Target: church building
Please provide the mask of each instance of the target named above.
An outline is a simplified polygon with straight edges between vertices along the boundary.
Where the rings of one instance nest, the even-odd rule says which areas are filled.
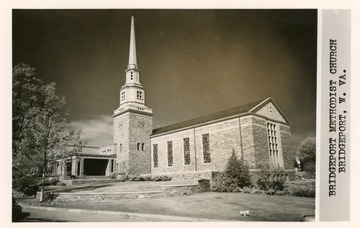
[[[268,98],[197,118],[163,127],[153,129],[152,122],[153,114],[152,109],[146,106],[146,94],[144,88],[141,84],[141,77],[139,68],[137,63],[134,18],[132,17],[131,22],[129,60],[125,74],[126,81],[119,91],[119,106],[113,113],[113,145],[95,148],[84,148],[84,151],[66,161],[58,161],[54,170],[61,175],[81,176],[92,175],[110,176],[113,172],[134,175],[150,174],[154,176],[163,175],[170,176],[175,179],[187,178],[211,178],[212,172],[224,171],[229,157],[234,151],[239,159],[243,159],[249,166],[250,170],[255,171],[265,167],[270,167],[282,169],[289,173],[293,173],[295,155],[291,148],[291,136],[289,123],[285,116],[273,100]]]
[[[134,19],[132,16],[131,23],[129,62],[125,72],[126,82],[120,89],[119,95],[120,101],[119,108],[114,111],[114,149],[117,159],[117,171],[134,175],[144,174],[161,175],[167,175],[175,177],[209,177],[213,171],[223,171],[227,165],[227,160],[234,151],[239,158],[243,158],[248,164],[251,169],[255,170],[265,166],[270,166],[290,171],[294,170],[293,164],[294,155],[290,148],[291,138],[289,122],[272,99],[268,98],[237,107],[179,123],[154,129],[152,127],[152,119],[153,113],[151,108],[147,107],[145,102],[146,96],[145,91],[140,82],[140,71],[137,64]]]

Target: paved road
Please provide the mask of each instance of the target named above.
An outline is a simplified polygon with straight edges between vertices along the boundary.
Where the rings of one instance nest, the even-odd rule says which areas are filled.
[[[135,222],[158,221],[162,221],[161,219],[145,218],[139,216],[135,216],[131,215],[131,216],[125,214],[119,215],[121,214],[108,214],[86,213],[77,212],[57,211],[50,211],[41,209],[27,208],[23,208],[23,219],[18,222]]]

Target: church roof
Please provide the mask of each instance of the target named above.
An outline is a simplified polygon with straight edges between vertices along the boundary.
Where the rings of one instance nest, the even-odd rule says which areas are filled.
[[[202,124],[220,119],[237,115],[245,114],[249,114],[258,109],[258,107],[262,105],[268,101],[270,101],[276,106],[275,104],[270,97],[265,99],[264,99],[253,102],[247,104],[232,108],[224,110],[204,116],[185,121],[166,126],[153,129],[152,136],[180,129],[190,127],[196,125]],[[288,124],[288,122],[285,117],[281,112],[280,109],[278,109],[286,121]]]

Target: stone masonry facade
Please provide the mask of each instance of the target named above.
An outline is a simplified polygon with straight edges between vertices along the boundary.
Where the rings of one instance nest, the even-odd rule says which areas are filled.
[[[119,172],[135,174],[139,174],[150,173],[150,135],[152,131],[152,116],[148,115],[144,115],[140,113],[126,112],[114,118],[114,143],[115,149],[117,156],[117,160],[116,165]]]
[[[246,115],[244,116],[216,121],[212,123],[175,132],[157,135],[151,137],[151,149],[152,147],[151,159],[152,163],[151,170],[152,175],[173,175],[177,176],[177,173],[186,173],[210,171],[224,171],[227,164],[227,160],[234,151],[239,159],[243,156],[244,161],[248,164],[250,169],[255,170],[267,167],[271,164],[271,159],[277,159],[277,164],[281,166],[279,168],[291,169],[293,165],[294,154],[290,150],[290,126],[269,120],[276,128],[281,129],[276,144],[279,150],[273,156],[269,151],[269,138],[267,126],[268,121],[265,117],[261,117],[257,115]],[[203,134],[209,134],[209,145],[211,162],[204,162]],[[190,146],[190,164],[185,165],[184,160],[184,138],[189,138]],[[172,164],[168,165],[168,142],[172,142]],[[154,144],[157,148],[157,167],[154,167]]]
[[[253,132],[252,132],[254,140],[254,149],[253,153],[255,154],[255,167],[250,167],[258,169],[265,166],[269,163],[268,142],[267,130],[266,125],[266,120],[261,118],[253,117],[252,116],[253,128]]]
[[[294,168],[293,164],[294,158],[294,153],[291,153],[291,138],[290,127],[286,125],[280,125],[280,129],[281,141],[283,150],[284,164],[284,169],[287,170],[293,170]]]

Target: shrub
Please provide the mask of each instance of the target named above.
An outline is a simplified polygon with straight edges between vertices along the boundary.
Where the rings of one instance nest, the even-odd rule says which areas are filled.
[[[243,161],[238,159],[234,150],[228,161],[227,166],[225,172],[219,173],[213,176],[212,181],[212,191],[217,192],[249,192],[252,190],[243,189],[251,185],[251,178],[249,169],[247,165]]]
[[[302,197],[315,197],[316,190],[315,185],[315,181],[298,181],[294,182],[291,182],[286,185],[285,192],[290,195]]]
[[[249,168],[244,162],[243,159],[238,159],[236,155],[234,149],[232,153],[232,154],[228,160],[227,166],[225,172],[226,176],[238,187],[242,188],[246,186],[250,186],[251,184],[251,178]]]
[[[154,181],[170,181],[171,179],[171,177],[164,175],[160,176],[157,176],[151,179]]]
[[[139,176],[132,175],[128,175],[127,180],[132,181],[170,181],[171,179],[171,177],[165,175],[157,176],[153,177],[149,175]]]
[[[56,199],[57,198],[59,194],[57,193],[50,193],[52,192],[45,194],[44,196],[44,200],[47,201],[52,201]]]
[[[117,174],[118,176],[117,172],[114,172],[110,174],[110,178],[113,179],[117,179]]]
[[[266,192],[263,190],[258,189],[260,188],[253,188],[250,193],[253,194],[263,194]]]
[[[65,186],[67,185],[63,182],[59,182],[55,185],[60,186]]]
[[[141,179],[137,176],[133,176],[135,177],[132,177],[132,181],[139,181]]]
[[[60,181],[58,179],[54,179],[48,180],[47,178],[44,182],[44,186],[53,186],[58,185],[56,184]],[[42,185],[42,181],[43,180],[39,181],[38,186],[41,186]]]
[[[40,188],[36,185],[32,185],[25,187],[23,191],[23,197],[24,195],[28,196],[32,196],[37,194],[36,193],[39,189]]]
[[[300,187],[299,187],[292,189],[292,194],[293,196],[308,197],[315,197],[315,189],[304,186]]]
[[[54,186],[58,184],[57,183],[60,181],[57,179],[53,179],[50,181],[50,185]]]
[[[144,176],[143,175],[144,181],[152,181],[152,177],[147,175],[148,176]]]
[[[252,192],[252,188],[248,187],[244,187],[243,189],[242,187],[242,192],[245,193],[251,193]]]
[[[261,190],[263,190],[267,191],[270,189],[276,190],[280,190],[280,191],[284,190],[285,174],[283,170],[274,169],[266,168],[262,168],[258,174],[257,185]]]
[[[129,181],[133,181],[137,180],[137,176],[133,175],[128,175],[128,179]]]
[[[161,181],[161,177],[159,176],[154,177],[152,180],[155,181]]]
[[[128,175],[124,172],[116,172],[117,176],[116,174],[116,178],[120,181],[125,182],[125,181],[129,180],[129,175]]]
[[[286,192],[285,191],[277,190],[275,191],[275,195],[282,195],[282,196],[286,194]]]
[[[137,181],[145,181],[146,180],[143,176],[139,176],[138,178],[137,176]]]
[[[212,184],[212,191],[217,192],[232,192],[238,187],[233,179],[229,178],[225,173],[219,173],[213,177]]]
[[[266,193],[266,194],[270,195],[274,195],[275,194],[275,190],[271,188],[267,190]]]

